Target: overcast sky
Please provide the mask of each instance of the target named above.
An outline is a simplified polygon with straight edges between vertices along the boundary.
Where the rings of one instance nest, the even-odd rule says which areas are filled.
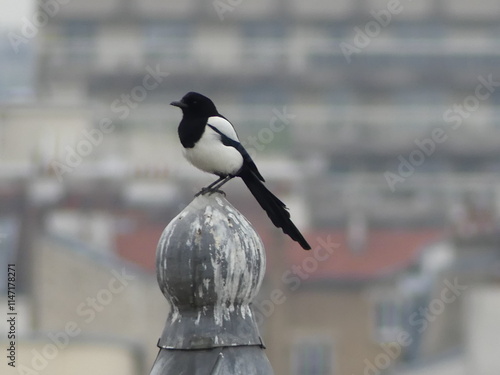
[[[21,23],[23,17],[29,17],[31,13],[34,0],[0,0],[0,28],[14,28],[18,27]]]

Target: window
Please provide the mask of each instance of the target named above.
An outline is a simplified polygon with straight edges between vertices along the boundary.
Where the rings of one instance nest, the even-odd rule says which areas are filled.
[[[191,34],[192,26],[186,22],[170,22],[158,22],[147,25],[145,31],[145,49],[146,59],[150,61],[162,61],[166,60],[167,64],[184,64],[190,60],[191,40]]]
[[[245,88],[240,97],[241,99],[241,103],[245,103],[241,107],[241,114],[243,119],[248,119],[247,126],[254,130],[265,126],[269,127],[269,124],[276,111],[283,111],[283,107],[287,105],[288,99],[287,94],[284,90],[277,87],[272,87],[260,85],[252,85]]]
[[[341,47],[342,43],[347,43],[352,44],[352,40],[349,28],[342,25],[332,25],[326,26],[318,26],[309,32],[308,42],[305,51],[308,64],[314,69],[319,68],[319,69],[328,71],[337,66],[344,67],[346,63],[346,58],[343,53]]]
[[[262,108],[266,111],[275,108],[281,109],[289,100],[287,93],[284,89],[274,86],[256,84],[247,86],[241,95],[242,102],[247,106]]]
[[[442,115],[442,108],[450,98],[450,93],[445,90],[433,87],[434,88],[422,89],[418,88],[395,90],[391,93],[391,103],[397,106],[417,106],[423,110],[428,106],[439,106]]]
[[[390,35],[394,37],[400,38],[411,39],[411,38],[418,39],[424,39],[430,41],[428,42],[443,41],[447,37],[447,33],[448,29],[441,23],[417,23],[406,22],[398,25],[395,25],[387,30]]]
[[[320,50],[314,49],[308,53],[308,65],[313,69],[327,69],[329,70],[334,67],[341,66],[346,63],[346,57],[342,54],[341,49],[335,50],[336,47],[332,47],[331,49]],[[354,54],[352,58],[354,59],[356,54]]]
[[[79,21],[77,22],[73,21],[66,24],[64,33],[63,34],[66,40],[65,50],[66,52],[66,60],[72,64],[87,65],[94,60],[95,50],[95,44],[96,28],[94,22]]]
[[[36,80],[35,77],[35,50],[37,49],[30,45],[25,45],[26,48],[20,48],[17,52],[7,43],[0,43],[0,54],[2,57],[0,61],[0,102],[7,102],[28,100],[33,97],[33,84]]]
[[[7,278],[7,264],[15,263],[16,255],[18,244],[18,237],[20,228],[18,220],[14,216],[0,217],[0,280],[3,280],[0,284],[0,295],[7,293],[7,284],[5,281]]]
[[[278,87],[274,87],[264,86],[256,84],[245,88],[244,92],[240,94],[240,103],[245,103],[239,109],[240,139],[245,147],[250,151],[267,152],[285,151],[290,150],[290,142],[292,141],[291,130],[295,124],[295,113],[293,107],[287,104],[289,101],[288,96],[285,90]]]
[[[249,22],[244,25],[242,29],[243,46],[242,61],[243,65],[251,67],[264,68],[280,68],[285,61],[285,29],[284,25],[276,22],[271,23]]]
[[[292,375],[330,375],[334,374],[333,363],[333,346],[330,340],[318,337],[313,337],[309,338],[300,338],[295,344],[292,353]]]
[[[375,337],[377,341],[384,342],[392,341],[396,340],[398,332],[401,330],[402,307],[400,301],[395,297],[389,296],[378,297],[374,304],[374,313]]]

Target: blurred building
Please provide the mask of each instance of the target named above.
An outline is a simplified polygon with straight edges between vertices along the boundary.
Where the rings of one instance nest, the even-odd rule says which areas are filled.
[[[389,225],[401,222],[443,224],[451,207],[462,194],[455,189],[498,172],[498,97],[500,43],[496,37],[498,6],[487,0],[474,4],[452,1],[389,2],[372,0],[303,3],[267,0],[233,5],[223,1],[209,3],[193,0],[180,3],[144,2],[129,0],[105,3],[75,1],[63,6],[43,32],[39,41],[38,91],[41,101],[77,103],[91,109],[87,126],[98,128],[103,119],[110,118],[117,127],[105,145],[89,157],[97,160],[126,159],[128,165],[146,165],[153,160],[168,166],[177,163],[175,129],[179,114],[169,108],[167,103],[191,90],[198,90],[210,95],[236,124],[246,145],[260,155],[282,151],[316,165],[319,157],[322,170],[309,176],[313,182],[307,188],[313,223],[320,226],[342,222],[356,203],[374,221]],[[496,191],[486,186],[470,186],[474,194],[496,196]],[[419,207],[409,213],[408,203]],[[360,188],[352,193],[352,183]],[[151,81],[144,81],[154,71]],[[477,85],[485,86],[476,93]]]
[[[311,252],[295,251],[286,252],[285,259],[271,256],[270,265],[274,282],[264,294],[268,299],[256,303],[257,312],[268,318],[264,327],[268,333],[268,350],[277,374],[363,374],[373,362],[381,353],[385,355],[384,346],[393,346],[404,321],[404,305],[412,300],[405,290],[399,288],[400,278],[417,264],[425,248],[440,237],[440,230],[411,230],[367,230],[363,243],[356,241],[343,230],[329,230],[310,233],[316,244]],[[389,361],[384,371],[400,361],[413,348],[398,348],[397,352]],[[274,298],[278,294],[283,294],[280,299]],[[379,371],[377,362],[374,370]]]
[[[406,290],[406,298],[412,299],[414,309],[408,309],[401,328],[412,334],[411,345],[402,349],[411,360],[394,367],[392,372],[405,375],[474,374],[492,375],[498,370],[498,360],[494,351],[493,337],[497,337],[500,327],[496,319],[500,307],[498,303],[500,272],[499,232],[493,233],[484,231],[465,238],[458,236],[449,242],[436,243],[428,247],[421,257],[417,267],[400,282],[400,286]]]
[[[339,278],[335,254],[318,266],[325,272],[301,283],[300,291],[291,291],[281,275],[304,260],[289,254],[289,242],[280,242],[281,232],[270,230],[266,215],[256,210],[251,196],[232,182],[227,191],[237,207],[255,223],[268,248],[272,269],[261,297],[266,300],[273,289],[283,290],[288,298],[263,327],[269,343],[270,358],[277,370],[292,374],[350,375],[394,339],[393,329],[426,301],[406,297],[408,280],[425,251],[424,242],[412,243],[415,237],[427,240],[457,236],[467,238],[498,231],[500,200],[500,129],[499,125],[500,43],[497,37],[500,8],[496,1],[434,0],[409,1],[345,0],[308,2],[263,0],[249,2],[188,0],[180,2],[126,0],[57,2],[42,0],[37,11],[50,16],[32,43],[36,46],[36,103],[0,104],[0,198],[3,208],[0,226],[10,236],[0,244],[9,249],[4,258],[32,267],[36,259],[32,251],[55,241],[67,249],[60,254],[75,254],[76,243],[59,239],[78,239],[108,255],[127,259],[151,271],[154,248],[161,229],[192,196],[194,187],[211,180],[188,166],[182,158],[175,130],[181,114],[167,104],[192,90],[207,94],[236,125],[241,139],[254,156],[272,189],[290,205],[294,219],[314,237],[319,233],[335,233],[345,252],[342,256],[347,265]],[[416,335],[413,344],[387,366],[386,373],[401,362],[406,371],[421,371],[405,366],[435,357],[439,367],[449,350],[462,352],[471,341],[461,339],[456,346]],[[384,274],[360,280],[356,266],[372,264],[374,272],[393,262],[399,251],[403,261]],[[47,281],[26,276],[19,286],[28,298]],[[152,332],[138,333],[136,343],[124,351],[146,344]],[[123,332],[112,324],[103,331],[119,340]],[[496,291],[476,297],[484,304]],[[478,375],[479,361],[467,364]],[[59,329],[47,323],[33,329]],[[148,361],[155,349],[149,352],[137,362]],[[137,317],[116,321],[131,325]],[[312,323],[306,310],[316,309]],[[405,232],[403,243],[393,239]],[[365,257],[378,257],[376,266]],[[429,297],[434,283],[424,289]],[[99,267],[100,256],[90,268]],[[65,264],[75,264],[70,255]],[[457,315],[463,310],[451,305]],[[147,282],[141,288],[155,288]],[[76,297],[86,298],[84,290]]]
[[[12,103],[30,101],[34,100],[35,77],[36,63],[34,46],[26,44],[25,48],[14,50],[8,38],[9,30],[5,28],[0,23],[0,29],[5,37],[0,40],[0,102],[5,103]]]

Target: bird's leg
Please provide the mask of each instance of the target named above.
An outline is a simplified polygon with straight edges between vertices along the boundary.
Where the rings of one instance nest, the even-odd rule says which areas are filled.
[[[222,193],[225,197],[225,193],[219,189],[221,187],[230,180],[236,176],[232,175],[228,175],[219,182],[212,187],[211,186],[210,193],[211,194],[217,192]]]
[[[221,193],[225,196],[225,193],[218,189],[221,187],[230,180],[236,176],[233,175],[229,175],[227,176],[223,176],[219,177],[219,179],[215,181],[206,187],[202,188],[195,196],[195,197],[209,193],[211,194],[217,192]]]
[[[210,191],[211,191],[212,187],[214,186],[225,178],[224,176],[220,176],[218,180],[215,181],[206,187],[203,187],[196,195],[195,193],[195,197],[198,197],[199,195],[203,195]]]

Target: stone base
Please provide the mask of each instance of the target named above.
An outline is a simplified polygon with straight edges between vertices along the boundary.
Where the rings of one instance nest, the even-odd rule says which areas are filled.
[[[150,375],[251,375],[272,375],[274,374],[269,361],[266,356],[264,350],[261,346],[253,345],[255,346],[245,346],[223,347],[207,349],[190,350],[176,349],[160,349],[160,350],[150,373]]]

